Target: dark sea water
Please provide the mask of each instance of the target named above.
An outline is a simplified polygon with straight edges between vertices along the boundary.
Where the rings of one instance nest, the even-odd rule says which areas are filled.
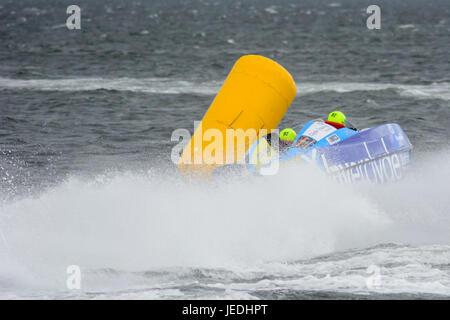
[[[0,298],[92,298],[169,299],[203,298],[212,299],[394,299],[405,298],[448,299],[450,295],[450,36],[450,7],[448,1],[402,0],[376,2],[381,8],[381,30],[368,30],[366,9],[372,1],[216,0],[94,1],[0,0]],[[388,185],[341,186],[302,166],[266,179],[230,179],[208,184],[190,183],[180,178],[170,159],[173,131],[178,128],[193,130],[194,120],[200,120],[238,57],[249,53],[267,56],[284,66],[295,79],[298,94],[279,127],[322,118],[335,109],[342,110],[355,125],[362,128],[390,122],[400,123],[414,146],[412,172],[402,181]],[[66,29],[66,8],[73,3],[81,7],[81,30]],[[66,287],[68,265],[78,265],[82,271],[82,289],[76,292]]]

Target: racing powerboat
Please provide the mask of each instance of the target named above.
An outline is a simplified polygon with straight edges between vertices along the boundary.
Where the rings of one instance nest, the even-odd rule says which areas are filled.
[[[411,162],[412,145],[405,133],[399,125],[394,123],[381,125],[368,129],[358,130],[350,125],[340,127],[328,121],[318,120],[310,121],[296,131],[296,137],[292,144],[286,146],[279,138],[275,130],[294,99],[296,95],[296,84],[287,70],[273,60],[257,55],[248,55],[242,57],[236,62],[199,125],[195,125],[195,131],[188,143],[180,142],[183,147],[180,157],[176,159],[180,173],[209,178],[213,173],[235,167],[263,174],[275,174],[280,166],[299,161],[311,163],[341,182],[351,182],[362,181],[383,182],[400,179]],[[234,143],[235,139],[234,133],[239,133],[242,138],[241,143]],[[246,137],[246,132],[257,132],[252,138]]]
[[[355,130],[345,127],[338,129],[324,121],[317,120],[306,123],[301,129],[292,144],[286,148],[275,133],[273,133],[260,139],[250,147],[246,157],[249,169],[259,172],[263,169],[271,166],[275,160],[281,165],[299,161],[310,163],[316,166],[339,181],[347,183],[361,181],[367,181],[380,183],[400,179],[411,162],[411,154],[412,146],[406,134],[398,124],[392,123],[361,130]]]

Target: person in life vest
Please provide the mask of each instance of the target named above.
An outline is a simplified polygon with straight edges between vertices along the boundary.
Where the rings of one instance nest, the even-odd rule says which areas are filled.
[[[347,120],[345,114],[340,111],[335,110],[331,112],[328,117],[328,120],[324,121],[326,123],[336,128],[337,129],[345,128],[346,127],[352,130],[358,131],[357,130],[357,128]]]

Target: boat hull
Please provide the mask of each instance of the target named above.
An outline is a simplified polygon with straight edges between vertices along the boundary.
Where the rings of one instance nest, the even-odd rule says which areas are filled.
[[[262,167],[268,166],[273,161],[280,161],[280,168],[285,164],[298,161],[307,162],[316,166],[340,182],[349,183],[360,181],[367,181],[381,183],[401,179],[404,175],[411,162],[411,151],[413,147],[405,133],[399,125],[394,123],[382,125],[359,132],[354,131],[347,128],[331,131],[319,140],[311,147],[305,150],[298,146],[301,138],[308,136],[308,128],[312,123],[308,123],[298,136],[289,150],[283,154],[271,157],[270,161],[263,164],[248,164],[252,171],[257,171]],[[249,152],[257,152],[259,148],[255,145]]]

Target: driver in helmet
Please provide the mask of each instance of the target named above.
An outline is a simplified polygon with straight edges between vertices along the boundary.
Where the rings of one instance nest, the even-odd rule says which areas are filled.
[[[336,111],[332,111],[329,115],[328,120],[324,122],[326,123],[336,128],[336,129],[340,129],[346,127],[352,130],[358,131],[357,130],[357,128],[347,120],[345,115],[343,112],[335,110]]]

